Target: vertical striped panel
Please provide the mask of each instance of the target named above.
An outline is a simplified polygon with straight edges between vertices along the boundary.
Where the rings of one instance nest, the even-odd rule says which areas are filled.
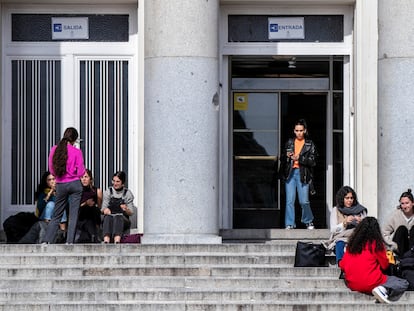
[[[12,60],[12,144],[11,148],[12,156],[12,205],[34,204],[34,193],[41,176],[48,168],[47,161],[49,149],[59,140],[60,132],[60,100],[61,63],[57,60]]]
[[[127,144],[128,138],[128,133],[127,129],[128,123],[127,107],[128,105],[128,70],[127,72],[128,62],[120,60],[81,60],[80,65],[80,132],[83,139],[83,143],[82,147],[85,157],[85,165],[93,171],[96,186],[106,189],[110,183],[112,175],[115,171],[121,170],[128,171],[128,164],[127,160],[128,150]]]

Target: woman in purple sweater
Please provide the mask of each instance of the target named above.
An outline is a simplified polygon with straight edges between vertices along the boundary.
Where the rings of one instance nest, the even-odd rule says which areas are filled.
[[[56,194],[55,207],[52,219],[49,224],[43,242],[50,243],[54,242],[59,223],[66,208],[69,203],[68,228],[66,244],[70,244],[74,243],[76,229],[78,216],[78,212],[83,188],[80,179],[83,175],[85,171],[83,156],[81,150],[73,146],[78,138],[78,133],[75,128],[70,127],[65,130],[63,137],[58,144],[52,147],[50,152],[48,161],[49,165],[49,169],[56,178]]]

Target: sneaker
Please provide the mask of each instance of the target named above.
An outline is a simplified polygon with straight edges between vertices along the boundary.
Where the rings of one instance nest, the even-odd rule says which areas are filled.
[[[287,225],[285,229],[288,230],[294,229],[295,228],[291,225],[288,225],[288,227]]]
[[[372,293],[377,300],[383,303],[388,303],[389,305],[390,301],[388,299],[388,294],[386,289],[382,286],[376,286],[372,291]]]
[[[306,225],[307,229],[312,230],[315,228],[313,223],[311,222],[307,224]]]

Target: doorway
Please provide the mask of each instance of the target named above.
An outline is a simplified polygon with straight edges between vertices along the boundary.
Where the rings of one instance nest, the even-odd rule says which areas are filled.
[[[343,59],[338,57],[237,56],[231,59],[232,78],[231,83],[231,130],[230,145],[231,153],[232,225],[234,229],[243,228],[255,229],[272,228],[284,228],[285,200],[284,186],[278,178],[278,171],[280,151],[287,139],[292,136],[294,122],[302,118],[307,121],[310,137],[315,143],[318,153],[317,165],[314,171],[316,194],[310,197],[311,207],[315,217],[314,223],[317,228],[327,228],[328,206],[332,206],[334,190],[342,180],[343,172],[343,149],[337,147],[343,144],[343,125],[336,121],[343,119]],[[297,202],[296,211],[297,224],[300,229],[301,208]]]
[[[308,133],[309,137],[315,144],[318,154],[316,167],[314,169],[314,185],[316,193],[310,196],[310,202],[312,211],[314,215],[314,224],[316,228],[326,228],[326,217],[325,213],[326,201],[326,143],[327,131],[326,127],[327,103],[327,93],[281,93],[281,136],[282,146],[287,139],[293,136],[293,126],[296,121],[300,119],[305,119],[308,126]],[[285,207],[285,192],[284,185],[280,185],[281,216],[282,218],[281,223],[284,223]],[[296,198],[295,212],[297,228],[306,228],[301,222],[301,208]]]
[[[83,150],[85,165],[93,171],[95,185],[103,189],[108,187],[112,173],[118,170],[133,171],[135,166],[130,159],[137,158],[138,150],[131,142],[138,122],[129,122],[138,118],[137,94],[135,90],[137,71],[136,62],[137,52],[136,5],[113,7],[82,6],[64,7],[56,5],[53,9],[54,13],[50,13],[51,8],[38,7],[26,8],[9,8],[2,12],[4,32],[12,35],[2,37],[4,49],[2,59],[3,69],[3,116],[12,116],[9,121],[2,123],[2,132],[11,134],[3,136],[2,143],[4,151],[2,161],[2,208],[1,212],[3,220],[19,211],[34,211],[35,193],[40,176],[48,169],[47,159],[50,148],[60,140],[62,133],[66,127],[73,126],[78,129],[80,138],[79,147]],[[53,39],[50,25],[53,19],[74,19],[82,17],[90,26],[88,39],[65,38],[57,40]],[[129,188],[136,188],[138,184],[138,174],[131,174],[128,184]],[[44,30],[33,33],[31,27],[34,23]],[[112,31],[106,31],[110,26]]]

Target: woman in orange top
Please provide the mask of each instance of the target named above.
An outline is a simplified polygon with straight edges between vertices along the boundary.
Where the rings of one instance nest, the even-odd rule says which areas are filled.
[[[309,197],[309,191],[313,191],[313,168],[316,164],[317,152],[313,141],[307,138],[307,125],[305,120],[301,119],[295,123],[294,130],[295,138],[291,138],[286,142],[284,150],[281,154],[281,160],[280,175],[283,181],[285,181],[286,198],[285,229],[292,229],[296,227],[295,220],[295,209],[294,205],[297,191],[302,211],[301,221],[305,224],[308,229],[314,229],[313,221],[314,217],[310,206]]]

